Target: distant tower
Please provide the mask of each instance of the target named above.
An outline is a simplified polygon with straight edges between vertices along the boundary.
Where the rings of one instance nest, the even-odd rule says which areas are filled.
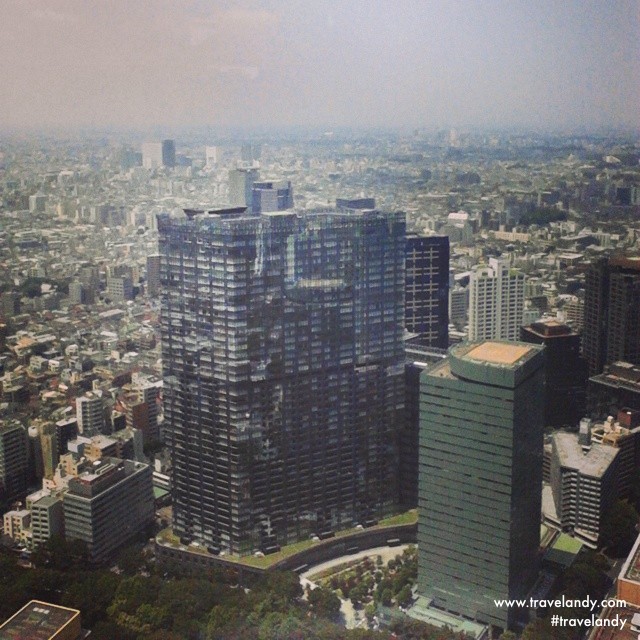
[[[293,208],[293,190],[291,182],[254,182],[252,186],[252,213],[283,211]]]
[[[160,142],[145,142],[142,146],[142,164],[145,169],[154,169],[164,167],[172,168],[176,166],[175,140],[166,139]]]
[[[419,560],[417,588],[419,596],[417,606],[433,606],[503,628],[513,626],[516,611],[495,606],[494,599],[524,598],[537,578],[539,550],[543,448],[543,352],[540,346],[517,342],[490,341],[464,344],[450,348],[449,357],[422,373],[421,383],[419,509],[418,538]]]
[[[242,206],[251,207],[253,199],[253,184],[258,180],[259,172],[257,168],[238,168],[229,171],[229,203],[233,206]]]
[[[424,334],[427,346],[446,349],[448,345],[449,262],[449,238],[445,236],[423,237],[408,233],[407,238],[405,263],[406,267],[405,296],[405,326],[410,332]]]
[[[207,168],[212,168],[216,166],[218,162],[218,146],[205,146],[205,159]]]
[[[518,340],[524,309],[525,276],[521,272],[510,268],[506,261],[490,258],[488,267],[482,265],[475,268],[471,274],[469,288],[469,340],[499,339],[508,340]]]
[[[251,164],[255,162],[260,160],[261,156],[261,145],[257,143],[246,143],[241,146],[241,161]]]
[[[153,297],[158,295],[160,290],[160,255],[149,255],[147,258],[146,291],[149,296]]]
[[[162,165],[166,167],[173,168],[176,166],[176,161],[175,140],[167,139],[162,141]]]
[[[145,169],[155,169],[161,167],[163,164],[163,143],[159,142],[145,142],[142,146],[142,164]]]

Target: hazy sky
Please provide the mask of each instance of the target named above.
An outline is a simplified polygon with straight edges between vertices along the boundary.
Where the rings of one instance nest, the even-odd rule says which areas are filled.
[[[522,125],[545,128],[612,125],[637,126],[640,109],[640,0],[284,0],[246,1],[200,0],[0,0],[0,127],[88,126],[173,127],[184,125],[279,126],[503,126]]]

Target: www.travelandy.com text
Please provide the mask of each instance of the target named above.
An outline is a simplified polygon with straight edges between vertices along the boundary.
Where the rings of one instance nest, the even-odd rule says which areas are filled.
[[[626,601],[614,598],[601,600],[592,599],[590,596],[583,599],[570,599],[563,595],[559,598],[549,600],[532,598],[519,600],[517,599],[509,600],[505,599],[501,600],[494,600],[494,605],[499,608],[509,607],[524,608],[522,607],[537,608],[555,607],[570,608],[583,608],[593,612],[598,607],[619,607],[623,608],[627,606]]]
[[[601,600],[597,600],[590,597],[582,599],[571,599],[564,596],[560,598],[550,600],[531,598],[527,599],[499,600],[494,600],[495,606],[500,608],[507,607],[551,608],[552,607],[573,609],[581,608],[593,613],[590,617],[576,618],[553,614],[550,619],[551,626],[568,627],[615,627],[623,630],[628,620],[621,618],[619,614],[606,618],[599,618],[593,612],[598,608],[609,608],[618,607],[623,608],[627,606],[626,601],[614,598]]]

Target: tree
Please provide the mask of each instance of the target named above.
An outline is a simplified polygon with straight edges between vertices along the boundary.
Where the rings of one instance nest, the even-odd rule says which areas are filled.
[[[84,541],[76,540],[68,540],[61,536],[53,536],[48,540],[41,544],[36,548],[31,557],[31,562],[37,567],[65,571],[84,569],[88,562],[89,555],[87,546]]]
[[[332,620],[338,619],[340,613],[341,601],[334,592],[329,589],[322,587],[318,587],[308,592],[307,600],[313,611],[316,615]]]
[[[385,606],[390,606],[393,597],[393,593],[391,589],[387,588],[381,591],[380,595],[380,599],[381,603]]]
[[[410,585],[405,585],[396,596],[396,601],[399,606],[406,607],[411,603],[412,599],[412,591]]]
[[[354,607],[359,607],[368,595],[368,589],[364,582],[359,582],[352,587],[349,592],[348,596],[352,603]]]
[[[368,622],[371,623],[377,611],[376,606],[372,601],[371,603],[370,603],[366,605],[364,610],[365,616]]]
[[[97,622],[106,619],[106,612],[121,581],[119,576],[109,571],[92,572],[86,573],[68,585],[61,599],[61,605],[78,609],[82,612],[82,620],[85,627],[92,628]]]
[[[617,557],[623,557],[627,555],[633,545],[634,541],[638,534],[636,527],[637,527],[639,517],[637,512],[633,506],[625,500],[617,500],[603,519],[601,531],[601,544],[605,548],[613,555]]]

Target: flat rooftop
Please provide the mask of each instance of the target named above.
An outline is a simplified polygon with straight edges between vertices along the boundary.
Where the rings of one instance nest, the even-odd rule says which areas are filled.
[[[533,348],[519,344],[510,344],[503,342],[497,342],[487,341],[471,349],[465,356],[471,359],[494,364],[508,365],[512,365],[530,352]]]
[[[552,435],[553,441],[558,453],[561,466],[578,470],[583,475],[596,478],[601,478],[607,470],[620,450],[611,446],[592,443],[590,448],[586,452],[578,442],[578,434],[559,432]]]
[[[76,626],[78,636],[80,632],[80,611],[35,600],[32,600],[4,623],[0,628],[0,640],[21,640],[25,638],[32,640],[53,640],[61,630],[68,625]]]

